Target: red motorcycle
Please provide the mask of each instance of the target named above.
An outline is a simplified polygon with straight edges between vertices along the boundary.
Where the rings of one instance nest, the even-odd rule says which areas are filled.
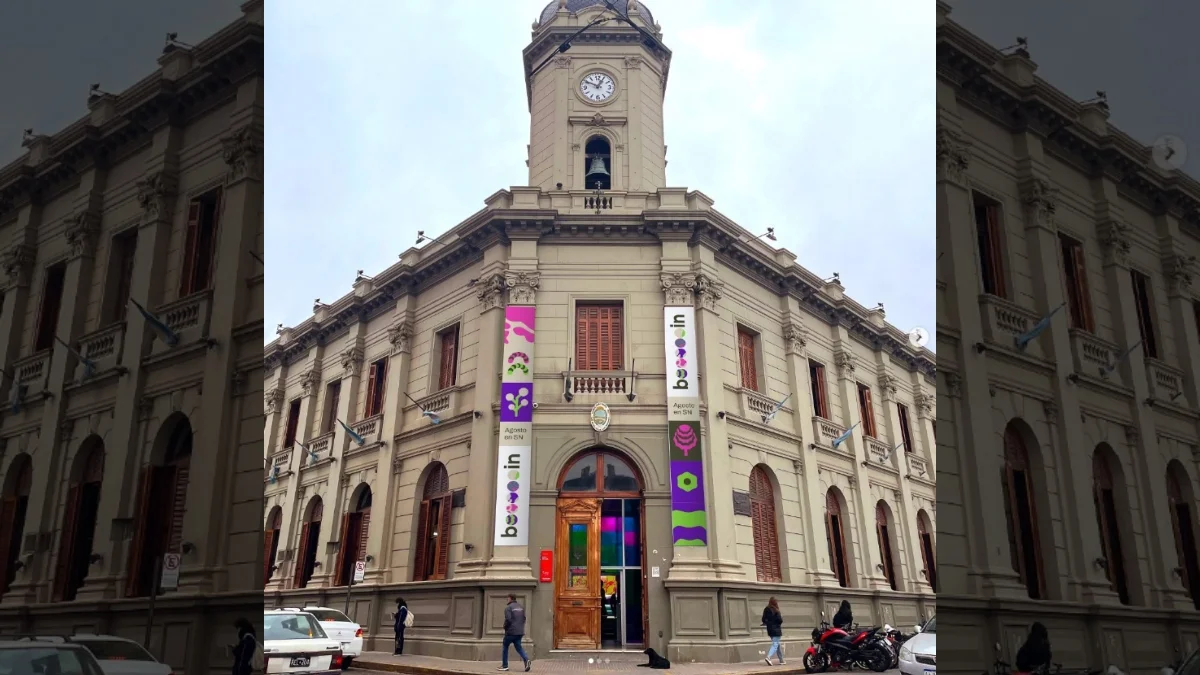
[[[812,633],[812,644],[804,654],[804,664],[807,673],[848,670],[858,667],[868,669],[874,672],[885,672],[892,664],[892,656],[886,648],[873,639],[878,630],[878,626],[863,630],[855,628],[851,631],[832,626],[824,620]]]

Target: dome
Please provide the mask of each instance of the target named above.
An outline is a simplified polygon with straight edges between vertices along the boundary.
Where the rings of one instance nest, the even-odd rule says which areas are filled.
[[[566,9],[573,14],[594,7],[605,7],[605,0],[566,0]],[[559,7],[559,0],[551,0],[540,15],[539,24],[543,24],[553,19]],[[654,24],[653,16],[643,2],[636,2],[637,10],[650,26]],[[614,7],[623,14],[628,14],[628,8],[629,0],[611,0]]]

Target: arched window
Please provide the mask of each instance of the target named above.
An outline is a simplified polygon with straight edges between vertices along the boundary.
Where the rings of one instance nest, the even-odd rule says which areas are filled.
[[[773,487],[770,478],[762,466],[756,466],[751,470],[749,486],[755,560],[758,580],[765,582],[781,582],[782,578]]]
[[[278,505],[271,509],[266,525],[264,541],[265,545],[264,554],[264,584],[269,583],[277,567],[276,564],[282,520],[282,510]]]
[[[1028,453],[1016,427],[1011,422],[1004,433],[1005,463],[1001,474],[1012,567],[1018,574],[1032,599],[1043,599],[1045,595],[1042,561],[1036,522],[1037,516]]]
[[[837,576],[840,586],[849,588],[849,569],[844,532],[844,521],[842,512],[840,495],[837,488],[830,488],[826,496],[825,513],[827,540],[829,551],[831,569]]]
[[[882,571],[892,590],[898,590],[898,585],[891,542],[891,533],[889,509],[884,501],[880,500],[876,507],[876,525],[878,545],[880,551]]]
[[[321,523],[323,516],[323,502],[320,497],[313,497],[306,511],[304,522],[300,534],[297,561],[295,568],[294,587],[303,589],[311,579],[318,565],[317,556],[317,550],[320,538]]]
[[[32,462],[29,455],[23,453],[14,457],[4,484],[3,497],[0,507],[0,595],[6,592],[15,579],[24,531],[27,510],[32,484]]]
[[[931,523],[927,513],[923,509],[918,512],[917,524],[923,563],[924,575],[932,590],[937,593],[936,557]]]
[[[103,442],[96,436],[91,436],[81,445],[72,469],[59,546],[52,597],[56,601],[72,601],[83,584],[89,569],[103,476],[104,454]]]
[[[1184,586],[1189,592],[1196,609],[1200,609],[1200,551],[1198,551],[1194,507],[1196,500],[1192,497],[1191,482],[1183,465],[1177,460],[1173,460],[1168,466],[1167,481],[1168,501],[1178,560],[1178,572],[1182,579]]]
[[[610,142],[605,137],[597,135],[589,138],[585,146],[585,188],[590,190],[595,189],[607,190],[611,189],[613,168]]]
[[[626,496],[637,496],[641,489],[641,483],[637,474],[628,462],[621,457],[610,452],[592,452],[579,456],[562,475],[560,486],[560,492],[581,493],[613,496],[612,492]]]
[[[1120,530],[1115,499],[1113,474],[1109,461],[1107,446],[1100,446],[1093,455],[1093,497],[1098,529],[1106,563],[1106,574],[1112,588],[1117,593],[1122,604],[1130,604],[1129,588],[1126,577]]]
[[[144,466],[140,477],[134,536],[131,547],[126,595],[130,597],[143,597],[151,594],[156,563],[166,552],[181,552],[193,437],[192,429],[186,416],[177,413],[169,418],[160,429],[151,466]]]
[[[413,581],[447,579],[449,565],[452,498],[447,471],[443,464],[435,461],[427,470],[417,518]]]
[[[342,539],[339,551],[337,578],[339,586],[349,585],[353,577],[356,562],[365,560],[366,554],[372,496],[370,486],[362,484],[353,498],[353,510],[344,514],[342,524]]]

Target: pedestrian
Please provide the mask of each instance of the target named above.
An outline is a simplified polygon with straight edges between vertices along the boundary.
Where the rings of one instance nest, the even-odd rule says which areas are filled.
[[[784,665],[781,644],[783,619],[776,597],[770,597],[762,615],[762,623],[766,628],[766,632],[772,643],[765,659],[767,665],[772,665],[771,660],[772,656],[778,655],[778,665]]]
[[[1016,670],[1020,672],[1039,672],[1049,667],[1051,663],[1051,648],[1046,627],[1039,622],[1034,622],[1031,627],[1027,639],[1017,653],[1015,661]]]
[[[395,643],[393,655],[402,655],[404,644],[404,632],[406,628],[405,622],[409,611],[403,598],[397,598],[397,610],[394,617]]]
[[[833,619],[832,623],[835,628],[839,628],[848,631],[853,623],[853,616],[850,603],[846,600],[843,600],[838,610]]]
[[[532,662],[523,649],[521,643],[525,631],[526,619],[525,610],[516,600],[516,595],[509,593],[508,602],[504,610],[504,627],[505,633],[502,645],[502,663],[498,671],[509,671],[508,660],[509,645],[513,645],[524,663],[524,672],[530,672]]]
[[[234,621],[234,626],[238,634],[238,642],[232,646],[233,658],[232,675],[251,675],[254,656],[259,647],[253,627],[247,619],[239,618]]]

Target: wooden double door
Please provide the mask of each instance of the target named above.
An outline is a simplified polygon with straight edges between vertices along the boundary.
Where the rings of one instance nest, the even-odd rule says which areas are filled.
[[[613,649],[640,648],[645,644],[646,612],[642,500],[638,498],[605,498],[561,497],[557,502],[555,562],[554,649]]]

